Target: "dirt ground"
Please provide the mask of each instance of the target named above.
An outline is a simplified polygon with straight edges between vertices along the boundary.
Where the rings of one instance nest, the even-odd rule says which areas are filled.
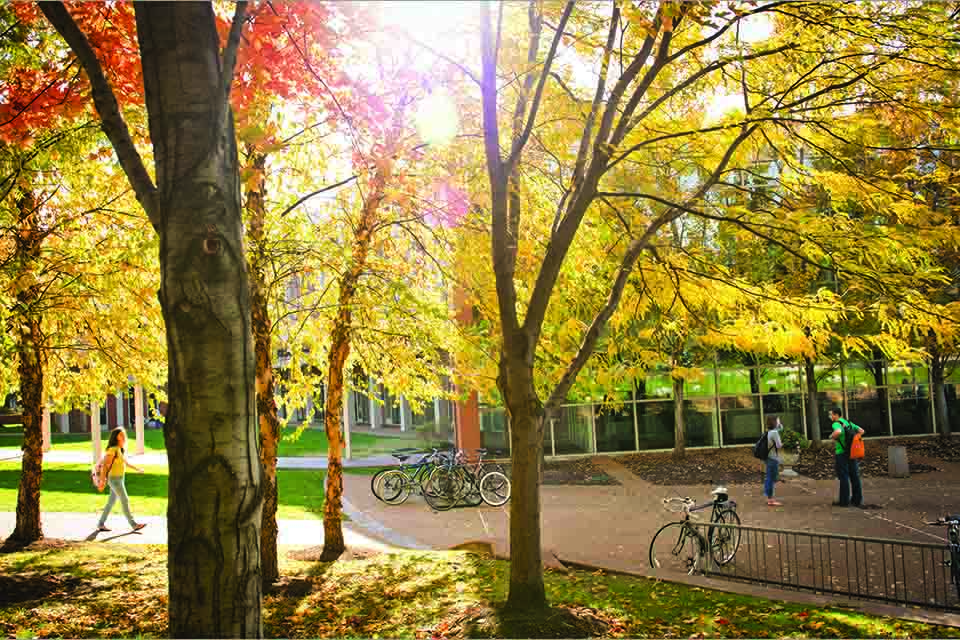
[[[753,456],[751,447],[732,447],[721,449],[688,450],[684,459],[680,461],[674,459],[671,452],[642,453],[616,457],[618,462],[631,470],[637,477],[654,484],[665,486],[703,484],[718,484],[735,485],[763,482],[763,468]],[[946,464],[960,462],[960,438],[955,437],[945,441],[933,437],[872,440],[865,441],[867,454],[860,467],[863,477],[886,477],[888,473],[887,446],[903,446],[907,448],[911,474],[922,474],[943,470]],[[802,451],[799,462],[793,467],[800,475],[815,479],[831,479],[835,478],[833,449],[828,446],[819,449],[811,447]]]

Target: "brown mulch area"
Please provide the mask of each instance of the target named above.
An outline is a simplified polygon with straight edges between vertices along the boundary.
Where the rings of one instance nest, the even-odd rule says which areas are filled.
[[[323,549],[322,545],[312,547],[287,551],[286,556],[292,560],[312,562],[319,562]],[[356,560],[365,560],[381,554],[379,550],[364,548],[355,548],[351,547],[344,552],[337,561]]]
[[[753,457],[750,447],[689,450],[682,461],[675,460],[670,452],[643,453],[616,457],[617,461],[643,480],[659,485],[688,485],[701,484],[726,485],[756,483],[762,481],[763,473],[760,461]]]
[[[621,485],[618,481],[593,463],[589,458],[561,460],[552,460],[544,462],[542,484],[557,486],[565,485],[594,486],[598,485],[605,486]],[[502,462],[504,472],[509,478],[511,475],[511,464]]]
[[[689,450],[682,461],[675,460],[670,452],[643,453],[617,457],[618,461],[643,480],[659,485],[725,484],[729,485],[761,482],[763,477],[762,464],[752,456],[752,447]],[[960,436],[943,441],[936,437],[924,438],[901,438],[865,441],[867,456],[861,463],[861,470],[864,476],[886,476],[888,472],[886,446],[906,446],[911,473],[916,474],[940,470],[935,461],[952,462],[960,461]],[[833,448],[828,444],[819,449],[811,447],[802,451],[800,461],[792,468],[800,474],[815,479],[831,479],[835,477]],[[920,457],[928,462],[912,459]]]
[[[542,611],[521,616],[512,615],[500,608],[487,606],[472,607],[457,615],[442,621],[428,633],[432,638],[461,636],[470,637],[546,638],[571,638],[600,637],[625,630],[622,621],[596,608],[574,605],[556,605]]]
[[[910,459],[917,457],[938,461],[947,462],[960,461],[960,437],[943,440],[936,437],[928,438],[903,438],[865,441],[866,455],[860,464],[861,474],[865,476],[888,476],[887,446],[906,446],[910,473],[915,474],[931,472],[941,470],[937,466]],[[816,479],[831,479],[835,477],[834,447],[828,444],[818,449],[811,447],[801,452],[800,460],[793,468],[801,475]]]
[[[8,538],[0,548],[0,553],[11,553],[27,551],[61,550],[80,545],[78,542],[54,538],[43,538],[25,546],[19,545],[9,539]]]

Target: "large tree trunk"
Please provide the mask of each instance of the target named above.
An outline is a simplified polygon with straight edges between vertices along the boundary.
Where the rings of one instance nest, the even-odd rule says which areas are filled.
[[[545,414],[533,384],[533,369],[514,354],[502,354],[498,384],[504,397],[510,426],[511,446],[511,475],[512,491],[510,509],[510,579],[507,608],[513,611],[527,611],[545,608],[547,604],[543,574],[541,542],[541,503],[540,499],[541,453],[545,423]]]
[[[260,556],[259,549],[263,491],[256,409],[254,349],[251,338],[250,292],[244,253],[238,163],[232,114],[225,104],[219,42],[211,3],[138,3],[135,9],[157,182],[154,223],[160,235],[161,303],[167,332],[169,402],[164,431],[169,462],[168,525],[169,634],[173,637],[262,637]]]
[[[376,170],[369,193],[361,211],[361,217],[356,229],[350,262],[339,283],[338,313],[333,327],[328,362],[328,379],[324,421],[328,444],[327,470],[324,512],[324,544],[320,560],[325,561],[335,561],[345,550],[342,523],[342,496],[343,492],[341,419],[343,415],[344,369],[350,351],[352,307],[361,275],[366,267],[367,256],[373,236],[379,207],[384,195],[391,164],[385,160]],[[393,138],[387,145],[392,147]],[[345,430],[349,425],[343,424]]]
[[[814,361],[808,357],[804,357],[804,363],[805,375],[807,390],[807,424],[809,431],[809,437],[815,445],[820,445],[821,441],[820,414],[818,394],[818,388]]]
[[[250,265],[251,312],[256,368],[256,399],[260,438],[260,460],[263,471],[263,500],[260,543],[261,573],[264,588],[279,579],[277,540],[278,528],[276,516],[278,504],[277,459],[280,425],[276,402],[271,340],[272,324],[269,314],[264,242],[265,238],[265,154],[251,150],[250,166],[254,174],[246,195]]]
[[[677,378],[673,378],[674,414],[675,444],[673,452],[673,458],[682,459],[685,455],[686,440],[685,435],[684,406],[684,380]]]
[[[37,220],[37,203],[31,192],[27,191],[17,200],[18,224],[14,262],[18,279],[24,281],[31,280],[30,284],[20,289],[16,295],[17,304],[15,317],[19,319],[19,331],[15,334],[17,338],[18,371],[24,436],[20,480],[17,500],[15,529],[4,544],[9,548],[21,547],[42,538],[40,511],[40,490],[42,475],[42,435],[41,426],[43,410],[43,340],[38,305],[42,292],[40,284],[34,280],[34,271],[40,256],[42,237]]]
[[[951,433],[945,388],[945,362],[938,345],[934,342],[930,349],[931,355],[930,373],[936,424],[938,433],[944,437],[949,437]]]

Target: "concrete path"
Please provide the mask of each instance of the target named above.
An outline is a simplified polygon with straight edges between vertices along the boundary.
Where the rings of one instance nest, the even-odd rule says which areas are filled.
[[[140,516],[137,521],[148,525],[138,532],[132,532],[123,516],[111,514],[107,522],[110,532],[96,532],[98,515],[89,513],[61,513],[43,513],[41,523],[45,537],[68,540],[109,542],[125,544],[167,544],[166,518],[162,516]],[[323,523],[319,520],[278,520],[278,544],[305,547],[320,546],[323,542]],[[344,534],[347,546],[388,551],[396,547],[373,537],[345,521]],[[5,539],[15,528],[15,514],[10,512],[0,512],[0,540]]]
[[[43,454],[43,463],[70,464],[92,464],[92,452],[53,449]],[[278,458],[278,468],[285,469],[325,469],[327,465],[327,459],[324,455],[315,457],[284,457]],[[374,456],[343,461],[343,467],[371,467],[394,466],[399,464],[397,460],[388,454]],[[151,452],[140,455],[133,454],[128,456],[130,461],[139,466],[166,466],[168,462],[166,452]],[[18,450],[10,450],[9,455],[0,455],[0,460],[7,462],[19,461],[21,454]]]

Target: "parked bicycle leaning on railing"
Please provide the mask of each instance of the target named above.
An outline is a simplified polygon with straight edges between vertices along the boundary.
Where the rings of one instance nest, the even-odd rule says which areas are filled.
[[[704,561],[708,558],[718,565],[724,565],[732,561],[740,545],[740,530],[736,527],[709,527],[706,537],[690,522],[692,513],[711,508],[710,523],[740,525],[740,519],[736,512],[736,503],[729,499],[726,488],[718,487],[712,491],[713,501],[698,505],[690,497],[673,497],[663,499],[663,504],[669,511],[683,513],[680,521],[669,523],[660,528],[654,536],[649,547],[649,562],[652,569],[692,574],[705,569]]]
[[[949,565],[952,580],[956,589],[958,600],[960,600],[960,514],[955,514],[947,517],[942,517],[935,521],[928,521],[924,523],[928,525],[941,526],[948,526],[949,554],[949,559],[944,562]]]
[[[435,448],[430,452],[409,448],[394,450],[391,455],[400,462],[400,467],[389,467],[381,470],[371,478],[371,492],[381,501],[390,505],[398,505],[406,501],[412,493],[422,495],[431,473],[440,464],[453,459],[454,451],[442,451]],[[417,455],[421,456],[417,461],[411,464],[406,463],[409,459]]]

